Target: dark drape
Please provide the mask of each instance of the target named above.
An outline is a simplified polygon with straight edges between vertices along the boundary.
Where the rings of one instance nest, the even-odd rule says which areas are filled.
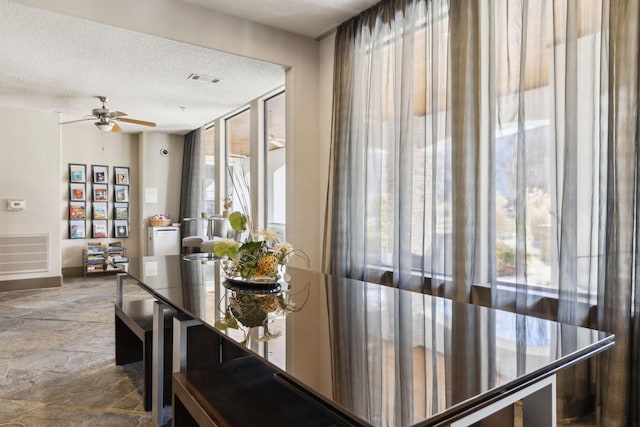
[[[198,228],[200,221],[183,221],[184,218],[197,218],[204,209],[205,167],[205,140],[204,136],[205,128],[201,127],[192,131],[185,135],[183,157],[181,188],[180,199],[180,217],[182,225],[182,237],[202,234]]]

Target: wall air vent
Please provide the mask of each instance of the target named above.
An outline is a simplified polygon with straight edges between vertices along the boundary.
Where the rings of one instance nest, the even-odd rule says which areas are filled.
[[[49,234],[34,234],[32,235],[0,235],[0,274],[21,273],[48,271],[49,265]]]
[[[191,73],[188,77],[188,79],[193,80],[201,81],[211,83],[217,83],[221,80],[220,79],[213,77],[199,74]]]

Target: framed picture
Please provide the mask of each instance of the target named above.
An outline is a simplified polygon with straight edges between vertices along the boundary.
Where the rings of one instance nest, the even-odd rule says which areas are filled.
[[[86,238],[86,224],[85,220],[69,220],[69,239],[82,239]]]
[[[119,238],[121,238],[128,237],[129,231],[128,221],[126,220],[114,220],[114,237]]]
[[[93,233],[92,237],[95,238],[104,238],[108,237],[107,220],[94,220],[93,222],[92,220],[93,229]]]
[[[80,219],[86,219],[86,203],[83,201],[70,201],[69,204],[69,220]]]
[[[85,189],[85,185],[87,184],[81,183],[70,183],[70,200],[73,201],[84,201],[86,200]]]
[[[94,184],[93,187],[93,202],[98,201],[107,202],[108,200],[108,185],[106,184]]]
[[[113,206],[114,212],[113,216],[114,220],[125,220],[129,218],[129,203],[115,202],[114,202]]]
[[[86,183],[86,164],[69,164],[69,181],[73,183]]]
[[[115,198],[115,202],[128,202],[129,200],[129,186],[127,185],[116,185],[114,186]]]
[[[93,219],[95,220],[99,220],[108,219],[107,206],[107,202],[94,202],[93,205]]]
[[[108,168],[107,166],[99,165],[95,165],[92,167],[93,175],[93,182],[96,183],[108,184]]]
[[[118,166],[114,167],[114,180],[116,185],[129,185],[130,182],[129,177],[129,168],[127,167],[116,167]]]

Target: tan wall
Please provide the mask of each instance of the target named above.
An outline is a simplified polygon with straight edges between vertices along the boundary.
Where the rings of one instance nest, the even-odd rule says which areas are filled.
[[[305,249],[310,256],[312,268],[320,269],[321,260],[326,182],[323,178],[325,166],[318,161],[321,150],[318,129],[319,64],[318,59],[318,42],[314,40],[215,12],[182,2],[167,0],[114,0],[104,7],[104,2],[96,0],[61,0],[53,2],[46,0],[18,0],[17,2],[106,24],[212,49],[263,60],[286,66],[287,114],[287,237],[295,246]]]
[[[92,175],[91,166],[96,165],[108,165],[109,197],[108,222],[109,236],[113,235],[113,214],[112,209],[114,185],[113,166],[130,167],[130,223],[129,238],[115,239],[117,238],[95,239],[105,244],[114,241],[121,241],[126,248],[129,256],[137,256],[139,244],[137,234],[141,226],[138,220],[140,208],[137,198],[139,190],[138,134],[130,134],[98,131],[91,123],[79,123],[60,126],[60,139],[58,143],[61,147],[60,177],[59,182],[61,208],[60,213],[62,268],[82,266],[82,250],[86,248],[87,242],[91,240],[91,221],[87,220],[87,239],[68,239],[68,163],[79,163],[87,165],[87,177],[88,183],[86,187],[87,207],[87,213],[91,215],[92,193],[91,183]]]
[[[5,235],[36,234],[49,234],[49,268],[47,272],[30,273],[28,277],[33,278],[61,277],[60,241],[61,231],[61,218],[64,213],[60,201],[60,183],[62,179],[60,167],[60,152],[58,114],[0,108],[0,133],[3,137],[0,141],[0,234]],[[7,199],[22,199],[26,201],[26,209],[22,211],[7,211]],[[24,274],[0,274],[0,281],[20,280],[26,278]],[[0,290],[4,289],[1,282]]]
[[[105,244],[114,241],[122,241],[130,256],[146,255],[147,218],[156,213],[169,212],[172,217],[178,218],[183,140],[182,136],[159,133],[132,134],[99,132],[96,128],[82,123],[60,127],[58,114],[0,108],[0,130],[2,134],[0,168],[0,234],[32,234],[47,233],[50,237],[50,266],[48,272],[5,274],[0,275],[0,282],[53,277],[61,276],[62,269],[82,266],[82,252],[91,238],[91,205],[92,201],[91,170],[92,165],[107,165],[109,172],[109,232],[112,236],[113,166],[130,167],[130,232],[128,238],[98,239]],[[68,239],[68,163],[81,163],[87,166],[86,204],[89,217],[87,221],[87,239]],[[7,211],[6,204],[8,199],[25,199],[27,210],[16,212]],[[158,203],[143,203],[144,185],[158,189]],[[170,154],[165,157],[160,154],[160,148],[167,148]]]
[[[141,208],[140,216],[139,239],[140,244],[139,255],[148,255],[148,248],[147,229],[150,218],[157,214],[168,213],[175,222],[179,222],[180,190],[181,182],[184,136],[161,133],[143,133],[140,138],[139,156],[141,160],[140,167],[139,195],[137,202]],[[145,198],[146,190],[157,193],[157,202]],[[169,153],[164,157],[160,152],[165,148]]]
[[[335,32],[323,38],[320,42],[319,59],[319,78],[318,115],[319,119],[318,134],[319,144],[318,161],[321,166],[319,170],[319,179],[320,187],[317,193],[324,199],[323,207],[326,203],[329,173],[331,136],[333,91],[333,75]]]

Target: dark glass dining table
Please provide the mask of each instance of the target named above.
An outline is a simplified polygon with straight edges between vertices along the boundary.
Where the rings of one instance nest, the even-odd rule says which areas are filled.
[[[525,425],[555,425],[555,375],[561,370],[614,346],[614,335],[604,332],[380,285],[292,267],[286,267],[278,284],[250,285],[226,281],[219,261],[192,256],[131,257],[127,273],[118,276],[119,302],[126,283],[132,282],[153,296],[158,302],[206,325],[225,339],[244,348],[272,368],[284,379],[359,425],[386,426],[441,425],[469,425],[523,398]]]

